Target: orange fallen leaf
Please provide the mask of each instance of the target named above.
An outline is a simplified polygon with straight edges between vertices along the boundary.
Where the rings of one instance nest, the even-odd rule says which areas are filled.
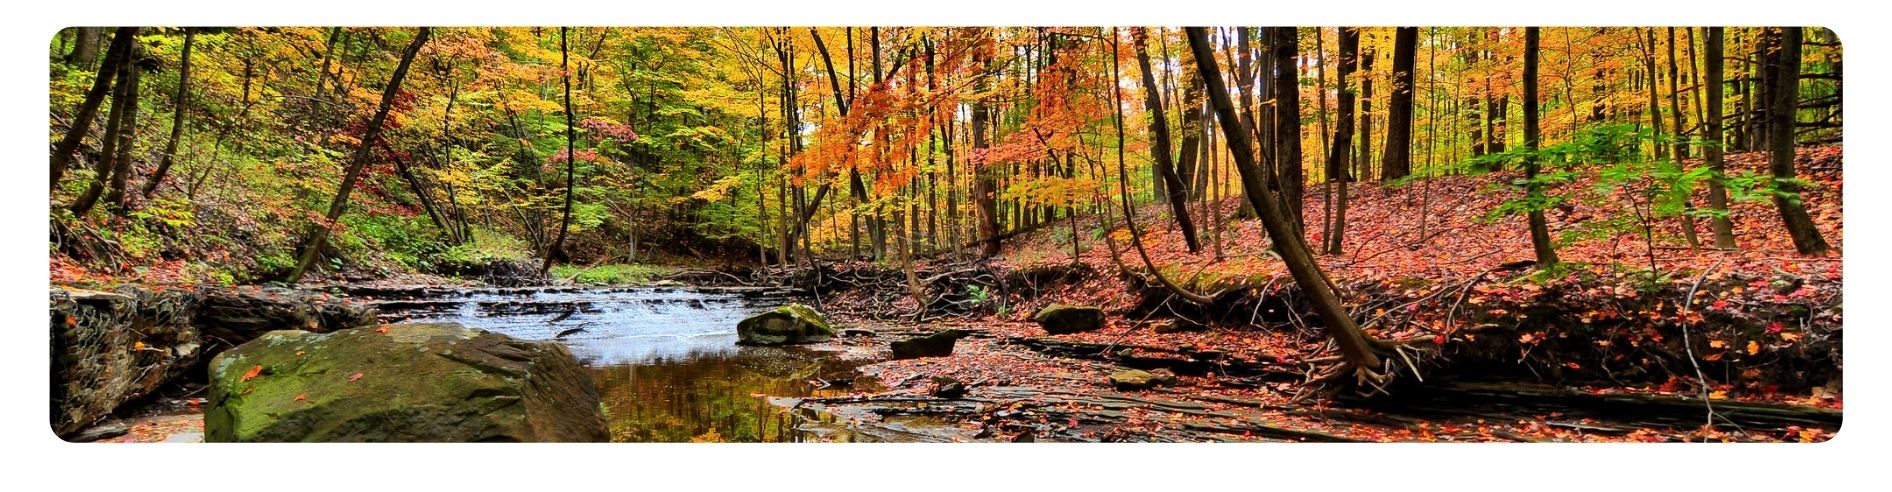
[[[1757,355],[1760,349],[1758,342],[1750,340],[1746,347],[1746,351],[1748,355]]]
[[[381,325],[374,331],[378,333],[382,333],[383,334],[388,333],[388,325]]]
[[[296,401],[308,401],[308,397],[307,397],[306,393],[300,393],[293,399]]]
[[[250,369],[241,377],[240,381],[248,381],[256,377],[258,377],[263,369],[263,365],[256,365]]]

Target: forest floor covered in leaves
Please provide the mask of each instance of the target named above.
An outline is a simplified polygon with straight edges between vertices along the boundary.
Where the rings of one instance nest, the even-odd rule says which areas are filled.
[[[1567,266],[1547,272],[1505,265],[1533,257],[1523,217],[1482,220],[1509,192],[1487,187],[1507,174],[1438,177],[1399,187],[1359,184],[1352,191],[1344,253],[1319,260],[1369,334],[1386,340],[1430,340],[1435,358],[1402,362],[1437,377],[1399,387],[1394,392],[1451,399],[1450,406],[1405,400],[1393,414],[1372,408],[1399,397],[1292,400],[1317,362],[1332,355],[1316,320],[1309,320],[1280,261],[1268,254],[1259,221],[1233,219],[1238,203],[1231,196],[1214,215],[1225,217],[1220,252],[1188,253],[1166,210],[1148,207],[1138,213],[1152,260],[1175,282],[1217,299],[1210,305],[1189,305],[1150,282],[1120,223],[1113,228],[1118,256],[1102,243],[1095,217],[1079,217],[1080,253],[1072,260],[1071,225],[1063,223],[1010,239],[1001,257],[985,267],[1006,286],[968,312],[913,325],[916,304],[902,285],[842,290],[826,301],[829,310],[864,322],[905,324],[918,333],[950,325],[973,333],[952,357],[889,361],[868,367],[897,393],[937,393],[934,376],[950,377],[968,387],[967,399],[996,393],[993,403],[1021,408],[981,413],[987,434],[1046,432],[1077,440],[1196,440],[1207,436],[1301,440],[1702,440],[1819,441],[1837,431],[1840,409],[1843,246],[1841,148],[1801,148],[1799,174],[1816,185],[1802,194],[1810,212],[1836,253],[1820,258],[1797,257],[1772,203],[1758,200],[1732,205],[1738,251],[1689,250],[1674,217],[1653,222],[1650,240],[1626,233],[1572,241],[1558,249]],[[1595,183],[1579,180],[1572,206],[1549,213],[1553,235],[1572,234],[1581,223],[1632,214],[1630,196],[1589,192]],[[1050,336],[1029,320],[1035,310],[1051,302],[1099,306],[1109,314],[1100,331]],[[1129,367],[1170,369],[1180,376],[1173,385],[1123,392],[1113,390],[1108,374]],[[1743,405],[1759,405],[1744,412],[1817,415],[1813,420],[1745,421],[1727,416]],[[1321,188],[1311,187],[1305,204],[1312,243],[1320,243]],[[966,263],[943,259],[919,264],[920,278],[949,278]],[[1766,172],[1763,153],[1730,155],[1730,169]],[[855,280],[890,277],[863,273],[885,266],[841,265],[836,276]],[[1496,394],[1527,394],[1536,404],[1479,400]],[[955,297],[955,285],[928,284],[930,296]],[[1704,242],[1709,240],[1708,220],[1697,220]]]

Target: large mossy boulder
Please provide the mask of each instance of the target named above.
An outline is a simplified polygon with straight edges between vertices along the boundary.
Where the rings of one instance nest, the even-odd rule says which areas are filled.
[[[750,317],[740,322],[737,327],[739,345],[773,345],[813,343],[829,340],[834,336],[835,331],[818,311],[806,305],[790,303]]]
[[[909,359],[927,357],[946,357],[952,354],[956,341],[963,335],[959,330],[946,329],[928,335],[890,342],[890,347],[893,359]]]
[[[213,358],[210,367],[210,391],[204,419],[207,442],[536,442],[600,442],[609,439],[597,392],[588,373],[561,343],[527,341],[451,323],[369,326],[321,334],[293,330],[273,331]]]
[[[1051,304],[1040,309],[1032,318],[1049,334],[1056,335],[1092,331],[1102,328],[1104,323],[1104,312],[1097,307]]]

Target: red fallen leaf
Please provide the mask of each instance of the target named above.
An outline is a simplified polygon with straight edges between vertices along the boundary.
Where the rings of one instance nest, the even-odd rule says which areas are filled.
[[[239,381],[248,381],[256,377],[258,377],[263,369],[263,365],[257,365],[245,372]]]
[[[1565,364],[1569,369],[1577,370],[1581,369],[1581,365],[1575,362],[1569,362]]]
[[[352,382],[361,379],[364,375],[361,371],[353,374],[348,377],[348,381]]]
[[[1729,304],[1726,300],[1717,300],[1711,304],[1711,308],[1718,311],[1725,310]]]
[[[1770,323],[1767,327],[1767,332],[1771,334],[1775,333],[1779,333],[1783,330],[1783,326],[1780,322],[1776,321]]]
[[[1447,338],[1442,334],[1434,337],[1433,341],[1435,345],[1442,346],[1446,344]]]
[[[388,325],[381,325],[374,331],[378,333],[382,333],[383,334],[388,333]]]

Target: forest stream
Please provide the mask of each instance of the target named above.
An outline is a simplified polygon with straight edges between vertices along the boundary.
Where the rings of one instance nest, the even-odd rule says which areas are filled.
[[[860,377],[857,367],[873,362],[873,353],[829,344],[800,347],[738,346],[735,326],[744,318],[786,301],[782,291],[769,289],[692,287],[652,287],[644,288],[566,288],[357,290],[352,293],[378,307],[385,322],[454,322],[529,340],[557,340],[566,344],[580,362],[591,370],[614,442],[737,441],[741,442],[854,441],[900,440],[898,436],[851,430],[828,414],[789,411],[789,398],[830,397],[881,390],[877,377]]]

